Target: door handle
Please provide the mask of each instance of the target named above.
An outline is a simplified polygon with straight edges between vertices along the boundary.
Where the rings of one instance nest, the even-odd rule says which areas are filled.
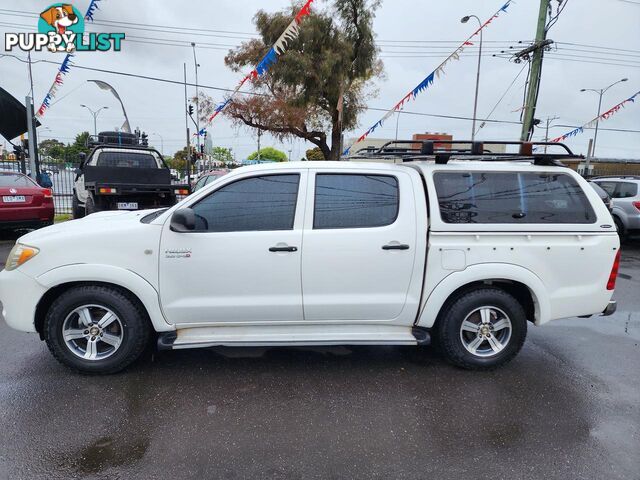
[[[286,247],[270,247],[269,250],[271,252],[297,252],[298,248],[294,246],[288,246]]]
[[[384,250],[409,250],[411,246],[404,244],[387,244],[389,245],[385,245],[381,248]]]

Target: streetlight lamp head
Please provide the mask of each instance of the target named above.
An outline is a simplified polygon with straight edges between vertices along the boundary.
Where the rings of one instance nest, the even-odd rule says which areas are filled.
[[[86,109],[86,105],[84,104],[79,105],[82,107],[85,107]]]
[[[628,78],[625,78],[621,79],[621,82],[625,82],[628,81]]]
[[[466,23],[470,20],[470,16],[464,16],[463,18],[462,16],[461,23]]]
[[[585,92],[587,90],[583,88],[579,91],[581,92]]]

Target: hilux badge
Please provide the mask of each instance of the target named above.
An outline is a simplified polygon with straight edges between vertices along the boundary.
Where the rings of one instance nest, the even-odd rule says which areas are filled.
[[[165,258],[190,258],[192,253],[190,249],[167,249],[169,250],[165,250]]]

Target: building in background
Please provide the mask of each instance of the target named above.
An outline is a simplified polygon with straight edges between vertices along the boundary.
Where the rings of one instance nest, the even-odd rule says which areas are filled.
[[[453,136],[449,134],[445,133],[433,133],[427,132],[425,133],[417,133],[413,135],[412,140],[416,140],[421,142],[426,140],[439,141],[437,140],[453,142]],[[443,144],[435,143],[434,147],[437,149],[449,149],[453,146],[450,144]],[[413,144],[412,148],[417,149],[421,149],[421,143]]]

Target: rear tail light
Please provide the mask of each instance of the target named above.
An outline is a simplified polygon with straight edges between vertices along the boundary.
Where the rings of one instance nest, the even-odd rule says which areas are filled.
[[[639,210],[640,210],[640,201],[635,201],[637,202],[633,202],[634,207]]]
[[[43,189],[44,197],[47,198],[53,198],[52,190],[48,188],[44,188],[46,189]]]
[[[187,189],[176,189],[175,192],[176,195],[189,195],[189,190]]]
[[[617,254],[616,254],[610,275],[609,279],[607,283],[607,290],[615,290],[616,281],[618,274],[620,262],[621,250],[618,250]]]
[[[117,193],[117,189],[116,188],[102,187],[100,188],[99,189],[99,193],[104,194],[115,194]]]

